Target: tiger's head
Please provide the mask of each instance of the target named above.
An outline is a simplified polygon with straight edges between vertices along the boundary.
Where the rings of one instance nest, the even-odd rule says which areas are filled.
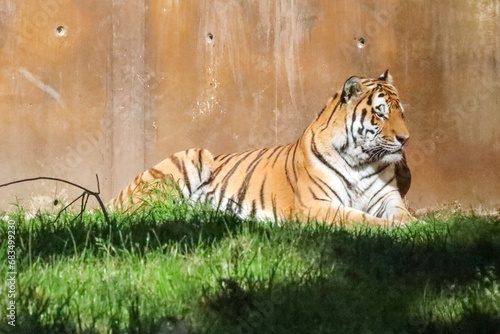
[[[410,136],[404,120],[404,110],[396,90],[392,83],[392,78],[387,71],[377,79],[371,79],[352,77],[346,81],[338,103],[345,108],[345,137],[339,149],[354,158],[360,163],[380,162],[385,163],[394,163],[403,159],[404,147]]]

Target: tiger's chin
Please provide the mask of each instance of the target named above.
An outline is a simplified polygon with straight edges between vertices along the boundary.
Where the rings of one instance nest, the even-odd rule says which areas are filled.
[[[379,162],[386,164],[392,164],[400,162],[403,158],[403,150],[402,149],[392,152],[388,152],[380,158]]]

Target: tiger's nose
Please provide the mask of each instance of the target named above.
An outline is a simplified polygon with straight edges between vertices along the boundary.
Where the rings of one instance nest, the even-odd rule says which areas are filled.
[[[410,134],[399,134],[395,136],[396,140],[402,145],[400,146],[404,146],[408,140],[410,136],[408,135]]]

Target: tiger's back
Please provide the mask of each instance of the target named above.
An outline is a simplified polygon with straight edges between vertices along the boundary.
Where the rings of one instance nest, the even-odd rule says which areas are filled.
[[[209,201],[224,209],[228,208],[243,216],[255,215],[261,219],[274,217],[277,207],[281,214],[294,212],[295,204],[295,194],[290,184],[290,178],[289,167],[293,169],[291,164],[297,143],[270,148],[260,149],[245,152],[219,156],[214,159],[214,169],[211,177],[200,189],[198,196],[200,200]]]
[[[190,149],[175,154],[139,175],[113,199],[108,203],[108,207],[114,210],[127,211],[127,210],[140,207],[143,203],[145,198],[151,197],[152,190],[160,188],[168,187],[177,189],[184,197],[189,198],[195,193],[199,186],[210,178],[213,168],[214,157],[207,149]]]

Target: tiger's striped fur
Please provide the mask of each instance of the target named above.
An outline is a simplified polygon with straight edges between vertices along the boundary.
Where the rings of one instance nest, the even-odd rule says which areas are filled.
[[[277,215],[283,218],[314,219],[331,223],[343,223],[362,222],[375,225],[386,225],[392,222],[407,222],[413,219],[406,208],[404,198],[411,182],[411,177],[404,153],[404,146],[410,135],[404,121],[404,111],[390,77],[387,72],[377,79],[352,77],[347,80],[341,93],[337,93],[295,143],[276,147],[222,155],[214,157],[207,150],[193,149],[175,154],[141,175],[112,202],[115,207],[125,208],[135,203],[148,190],[140,187],[146,180],[165,179],[169,174],[176,180],[182,180],[184,195],[196,201],[208,201],[218,208],[233,210],[242,216],[254,215],[260,219],[272,219]],[[129,200],[133,194],[137,200]]]

